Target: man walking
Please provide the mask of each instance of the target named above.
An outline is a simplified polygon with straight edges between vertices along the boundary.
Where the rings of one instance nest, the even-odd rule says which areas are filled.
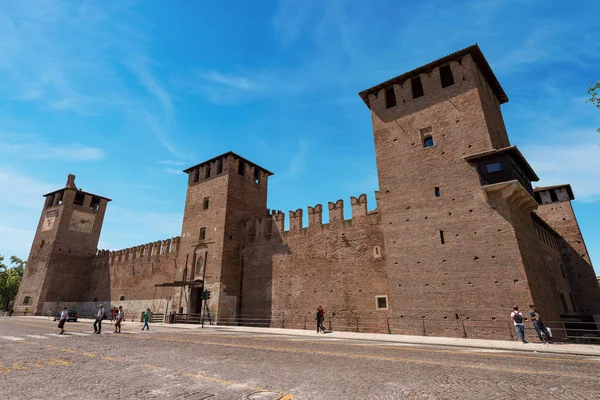
[[[150,309],[148,308],[144,314],[144,324],[142,330],[143,331],[145,327],[147,331],[148,329],[149,331],[149,325],[148,325],[150,317]]]
[[[60,315],[60,320],[58,325],[58,329],[59,327],[61,329],[60,334],[63,334],[65,330],[64,331],[64,326],[68,319],[68,311],[66,306],[64,306],[62,311]]]
[[[124,318],[124,313],[121,305],[119,308],[116,314],[115,331],[115,333],[121,333],[121,324]]]
[[[534,327],[541,342],[544,343],[544,339],[541,334],[543,333],[546,338],[547,343],[552,344],[551,336],[547,328],[544,324],[539,314],[536,309],[536,305],[532,304],[528,307],[530,307],[529,315],[532,320]]]
[[[322,322],[323,314],[321,313],[320,306],[317,310],[315,320],[316,318],[317,324],[317,333],[318,333],[322,330],[324,333],[324,330],[322,326]]]
[[[520,338],[523,343],[528,343],[525,339],[524,325],[523,321],[523,317],[522,313],[518,311],[518,306],[514,306],[514,310],[511,314],[511,318],[514,324],[516,330]]]
[[[102,304],[101,304],[97,307],[99,308],[93,325],[94,327],[94,333],[97,334],[101,334],[101,329],[102,319],[106,319],[105,310]]]
[[[321,326],[320,324],[321,331],[325,332],[325,329],[323,325],[324,321],[324,309],[320,306],[319,305],[318,310],[321,316]]]

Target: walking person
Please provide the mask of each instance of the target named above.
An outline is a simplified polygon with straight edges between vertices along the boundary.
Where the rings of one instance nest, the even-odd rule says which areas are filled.
[[[149,325],[148,325],[150,317],[150,309],[148,308],[144,314],[143,320],[144,318],[144,324],[142,330],[143,331],[145,327],[147,331],[148,329],[149,331]]]
[[[98,311],[93,325],[94,327],[94,333],[97,334],[101,334],[101,328],[102,320],[107,318],[106,317],[105,310],[102,304],[101,303],[98,307]]]
[[[60,320],[58,325],[58,329],[59,327],[61,329],[60,334],[63,334],[65,331],[64,326],[68,319],[68,311],[66,306],[64,306],[62,311],[60,315]]]
[[[320,318],[321,323],[320,327],[321,331],[325,332],[325,329],[323,325],[324,321],[324,309],[320,306],[319,305],[318,310],[321,316],[321,320]]]
[[[546,342],[552,345],[551,337],[547,327],[544,324],[539,314],[536,309],[536,305],[532,304],[528,307],[530,307],[529,315],[533,323],[535,329],[539,338],[542,343]],[[546,338],[545,342],[542,336],[542,332]]]
[[[523,314],[518,310],[518,306],[514,306],[514,310],[511,314],[511,318],[514,324],[516,330],[520,338],[523,343],[528,343],[525,339],[525,333],[524,328],[525,330],[523,319]]]
[[[121,324],[124,318],[124,313],[121,305],[119,308],[116,314],[115,331],[115,333],[121,333]]]
[[[320,310],[320,306],[317,310],[315,318],[317,322],[317,333],[318,333],[322,330],[324,333],[324,329],[322,327],[322,321],[323,315]]]

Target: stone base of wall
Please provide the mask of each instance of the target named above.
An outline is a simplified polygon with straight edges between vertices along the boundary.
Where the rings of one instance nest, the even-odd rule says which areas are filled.
[[[68,302],[59,304],[59,310],[66,305],[68,309],[76,309],[81,318],[96,316],[100,303],[104,306],[108,319],[111,318],[110,310],[114,307],[122,306],[124,311],[126,321],[141,321],[141,314],[149,308],[153,314],[159,314],[163,315],[166,313],[167,301],[164,299],[149,299],[145,300],[112,301],[108,300],[95,302]],[[45,302],[43,308],[42,315],[49,315],[53,316],[56,311],[56,302]]]

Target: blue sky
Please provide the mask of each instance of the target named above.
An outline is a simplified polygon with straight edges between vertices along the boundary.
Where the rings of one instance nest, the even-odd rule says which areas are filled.
[[[46,192],[63,187],[68,173],[77,174],[77,185],[85,190],[112,198],[105,221],[100,248],[118,249],[179,235],[186,187],[184,168],[232,149],[275,173],[270,182],[269,207],[287,211],[367,193],[372,209],[377,182],[370,114],[356,93],[411,69],[477,42],[511,100],[502,108],[512,144],[517,144],[542,179],[538,184],[572,183],[576,198],[574,205],[588,248],[600,275],[600,135],[594,131],[600,124],[600,112],[585,102],[589,79],[600,79],[600,26],[594,16],[600,14],[600,2],[590,0],[575,3],[559,1],[531,2],[507,0],[465,1],[378,1],[304,0],[207,2],[177,1],[30,1],[0,3],[0,254],[27,257]]]

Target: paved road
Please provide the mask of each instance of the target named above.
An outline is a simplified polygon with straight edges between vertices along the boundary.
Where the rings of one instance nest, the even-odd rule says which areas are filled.
[[[156,326],[142,333],[140,323],[125,323],[122,334],[111,333],[113,326],[105,321],[102,335],[92,335],[91,323],[67,323],[67,334],[60,336],[55,322],[32,318],[0,318],[0,399],[212,399],[383,399],[497,399],[529,398],[600,399],[600,358],[526,353],[346,340],[337,340],[322,334],[309,338],[290,335],[253,334],[224,330],[190,330]]]

